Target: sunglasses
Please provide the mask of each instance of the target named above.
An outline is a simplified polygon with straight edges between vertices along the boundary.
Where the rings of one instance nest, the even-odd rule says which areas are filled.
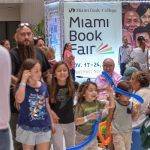
[[[21,23],[17,26],[20,28],[25,27],[25,26],[30,28],[30,24],[28,23]]]
[[[41,36],[34,36],[33,38],[34,40],[38,40],[42,39],[44,42],[44,38]]]

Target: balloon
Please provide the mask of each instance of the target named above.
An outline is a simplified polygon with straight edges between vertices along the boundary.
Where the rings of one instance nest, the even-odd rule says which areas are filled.
[[[144,101],[142,97],[136,94],[122,90],[123,89],[117,88],[115,85],[114,87],[114,91],[121,94],[128,96],[133,97],[138,101],[141,103],[144,103]],[[106,71],[103,71],[102,73],[105,77],[109,83],[109,84],[114,85],[114,83],[112,79]]]
[[[106,134],[106,126],[102,126],[100,130],[101,130],[102,134]]]
[[[106,71],[102,71],[102,73],[105,77],[109,83],[110,85],[114,85],[114,83],[112,79]]]
[[[129,92],[125,91],[114,86],[114,91],[115,91],[121,94],[128,96],[133,97],[138,101],[143,104],[144,102],[143,98],[140,96],[136,94]]]
[[[84,147],[94,139],[94,138],[97,134],[98,129],[98,125],[100,121],[100,117],[97,119],[96,120],[93,125],[93,131],[89,137],[83,142],[80,144],[73,147],[68,148],[65,150],[79,150]],[[99,114],[101,113],[99,112],[98,112]]]
[[[104,136],[105,134],[103,134],[102,129],[103,127],[103,131],[105,128],[105,132],[106,134],[106,124],[107,126],[106,120],[105,122],[101,122],[99,125],[98,134],[98,136],[101,142],[100,147],[102,147],[102,148],[109,144],[111,142],[112,138],[112,126],[109,127],[109,131],[110,133],[109,137],[105,138]]]

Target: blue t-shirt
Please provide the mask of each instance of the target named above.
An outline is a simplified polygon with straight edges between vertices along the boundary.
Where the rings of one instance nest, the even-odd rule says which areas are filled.
[[[27,130],[38,131],[49,130],[50,128],[50,117],[48,111],[46,107],[46,97],[47,99],[49,95],[48,92],[47,87],[45,83],[41,83],[41,86],[37,89],[34,88],[28,85],[26,85],[25,94],[25,98],[23,102],[21,103],[19,112],[18,125]]]

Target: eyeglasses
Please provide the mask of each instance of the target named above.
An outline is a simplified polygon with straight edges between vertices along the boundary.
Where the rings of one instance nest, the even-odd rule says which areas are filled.
[[[17,26],[20,28],[25,27],[25,26],[30,28],[30,24],[28,23],[21,23]]]

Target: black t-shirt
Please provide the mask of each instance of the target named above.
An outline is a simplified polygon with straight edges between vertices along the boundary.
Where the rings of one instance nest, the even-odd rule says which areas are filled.
[[[19,57],[18,51],[19,49],[17,48],[15,48],[10,51],[10,52],[12,67],[12,74],[16,76],[18,73],[22,64],[21,65],[21,61]],[[42,51],[38,48],[35,49],[36,54],[36,58],[40,61],[42,68],[42,72],[43,72],[47,71],[50,67],[49,63]]]
[[[59,86],[57,90],[56,103],[51,104],[51,107],[53,111],[57,114],[60,119],[59,118],[59,123],[72,123],[74,120],[73,105],[73,97],[72,99],[69,95],[69,90],[67,85],[63,86]]]
[[[21,62],[18,52],[19,49],[17,48],[13,48],[10,52],[11,61],[12,67],[12,75],[16,76],[18,73],[20,69],[22,64],[21,63]],[[38,48],[35,49],[36,54],[36,58],[40,61],[42,68],[42,72],[43,72],[47,71],[50,67],[49,63],[42,51]],[[10,99],[11,111],[12,113],[16,113],[18,112],[16,108],[14,106],[14,102],[15,100],[14,95],[14,91],[11,87],[10,94]]]

